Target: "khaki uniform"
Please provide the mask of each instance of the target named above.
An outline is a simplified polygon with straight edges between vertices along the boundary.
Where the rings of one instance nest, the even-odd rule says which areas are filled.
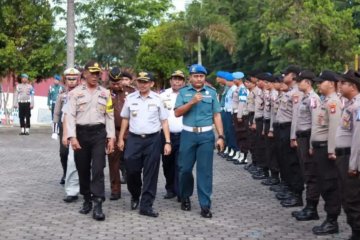
[[[14,100],[14,106],[18,107],[19,109],[19,113],[20,127],[23,128],[30,128],[31,124],[30,123],[31,113],[31,109],[34,105],[34,89],[32,85],[27,83],[28,84],[26,84],[21,83],[16,86]]]
[[[256,127],[254,153],[253,157],[258,165],[260,167],[266,170],[267,164],[265,154],[265,140],[264,135],[262,135],[263,131],[264,107],[265,100],[264,102],[264,92],[261,88],[255,87],[254,94],[255,92],[255,109],[254,116]]]

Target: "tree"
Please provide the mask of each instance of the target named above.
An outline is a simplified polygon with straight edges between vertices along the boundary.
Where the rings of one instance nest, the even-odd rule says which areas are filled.
[[[163,87],[172,72],[179,69],[185,70],[186,66],[184,62],[185,44],[181,32],[174,30],[179,28],[179,23],[175,21],[163,23],[158,26],[150,28],[146,33],[142,35],[140,45],[136,59],[136,68],[139,70],[147,70],[155,73],[157,80],[158,87]]]
[[[276,69],[280,69],[290,63],[294,63],[319,72],[326,68],[332,69],[338,71],[344,71],[344,64],[349,64],[353,58],[353,53],[358,51],[358,30],[354,28],[351,9],[340,11],[336,10],[333,2],[329,0],[303,0],[305,1],[291,0],[278,1],[276,0],[267,0],[267,8],[263,16],[262,21],[267,30],[262,33],[262,40],[264,44],[268,44],[272,55],[280,59],[273,64]]]

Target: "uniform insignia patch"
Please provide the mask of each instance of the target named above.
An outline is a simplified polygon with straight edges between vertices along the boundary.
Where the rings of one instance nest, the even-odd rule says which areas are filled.
[[[333,103],[329,104],[330,113],[332,114],[336,113],[336,103]]]
[[[315,98],[310,98],[310,107],[314,109],[317,107],[317,102]]]

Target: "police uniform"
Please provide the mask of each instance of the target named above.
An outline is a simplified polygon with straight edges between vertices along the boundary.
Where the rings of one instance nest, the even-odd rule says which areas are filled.
[[[120,174],[119,169],[123,168],[124,163],[124,159],[123,152],[115,146],[114,152],[108,155],[109,171],[110,184],[111,192],[110,200],[116,200],[121,198],[121,187]],[[119,131],[120,133],[121,121],[122,119],[120,115],[122,109],[125,102],[125,98],[136,90],[130,86],[122,86],[120,90],[116,91],[112,90],[112,101],[114,109],[114,121],[116,134],[115,135],[118,142]],[[109,73],[109,80],[115,83],[120,81],[123,76],[123,74],[118,67],[114,67]],[[124,176],[125,171],[123,171]]]
[[[342,205],[347,217],[347,222],[350,226],[352,230],[352,235],[350,240],[360,239],[360,179],[358,174],[360,170],[359,141],[360,135],[360,94],[358,94],[348,101],[347,101],[342,111],[341,120],[336,132],[335,150],[336,156],[336,163],[340,173],[342,195]],[[343,74],[342,76],[346,82],[355,83],[359,91],[360,81],[360,75],[352,70],[350,70]],[[357,175],[348,175],[349,170],[357,172]]]
[[[256,132],[249,126],[252,126],[254,122],[255,104],[255,98],[256,94],[255,93],[256,87],[252,88],[254,89],[248,89],[249,93],[247,97],[247,101],[248,121],[248,125],[247,129],[248,131],[247,136],[248,134],[247,141],[247,145],[249,146],[249,150],[251,154],[251,156],[252,162],[249,164],[245,166],[245,169],[250,171],[251,170],[257,170],[257,165],[256,158],[253,156],[255,155],[254,150],[256,136]]]
[[[165,107],[169,113],[168,124],[169,122],[170,135],[172,146],[172,150],[170,155],[166,155],[162,154],[163,170],[166,181],[165,188],[167,192],[164,198],[168,199],[177,196],[180,198],[178,186],[178,159],[180,143],[181,133],[183,129],[182,117],[175,117],[174,109],[177,96],[179,92],[174,92],[172,88],[168,88],[162,93],[160,95]],[[183,72],[178,70],[173,73],[170,77],[181,77],[185,82],[185,76]],[[165,139],[166,138],[162,137],[162,142],[164,146],[165,143]]]
[[[19,83],[16,87],[14,99],[14,106],[19,108],[19,116],[21,132],[20,135],[29,135],[29,131],[31,124],[30,125],[31,112],[31,108],[34,107],[34,89],[32,85],[28,83],[22,84],[24,83]],[[21,78],[25,78],[29,79],[28,75],[26,74],[21,74]]]
[[[109,90],[100,86],[90,89],[87,83],[77,87],[70,92],[67,113],[67,129],[68,137],[72,140],[77,139],[82,149],[75,150],[75,161],[79,176],[80,186],[80,192],[84,197],[84,202],[83,207],[80,212],[86,214],[92,209],[91,197],[96,204],[93,212],[93,218],[97,220],[104,220],[105,216],[102,212],[102,203],[105,199],[104,178],[106,140],[111,141],[115,140],[114,116],[111,96]],[[91,61],[86,64],[85,69],[89,74],[99,74],[101,71],[100,65],[95,61]]]
[[[155,217],[159,215],[153,211],[153,205],[156,195],[159,169],[161,150],[159,146],[161,146],[161,138],[160,133],[162,122],[168,119],[168,113],[164,106],[159,94],[151,91],[147,97],[142,97],[139,91],[127,95],[126,100],[121,112],[121,118],[129,120],[129,133],[126,142],[126,147],[124,153],[124,158],[126,163],[127,173],[127,185],[132,197],[132,210],[136,209],[140,199],[140,214]],[[154,81],[152,74],[145,72],[140,72],[137,80],[146,81]],[[143,177],[141,179],[141,173],[143,173]]]
[[[317,211],[317,205],[319,201],[320,193],[317,184],[317,179],[316,172],[314,168],[314,159],[309,154],[311,130],[312,126],[312,118],[315,112],[320,106],[320,98],[312,88],[309,92],[305,92],[300,102],[298,110],[298,119],[296,127],[296,133],[297,149],[303,176],[306,188],[306,205],[304,209],[293,214],[297,220],[306,221],[319,219]],[[297,83],[305,79],[313,81],[316,76],[311,71],[303,70],[296,79]]]
[[[313,150],[313,156],[317,178],[318,187],[321,195],[325,202],[325,212],[327,213],[327,217],[325,221],[321,226],[317,226],[313,228],[313,233],[321,235],[338,232],[338,227],[337,218],[341,210],[341,206],[339,174],[338,170],[336,166],[336,161],[329,158],[328,154],[335,154],[335,144],[336,130],[339,125],[341,114],[341,102],[335,91],[333,93],[325,97],[320,106],[314,113],[312,124],[311,139],[311,147]],[[315,78],[315,81],[324,81],[326,80],[336,82],[339,80],[338,75],[330,71],[323,71],[318,78]]]
[[[222,112],[217,98],[215,89],[204,85],[200,90],[196,90],[191,84],[181,89],[176,100],[175,110],[190,102],[196,93],[202,94],[202,100],[190,108],[183,116],[183,129],[180,142],[179,159],[179,190],[182,201],[182,210],[191,210],[190,201],[190,197],[192,196],[194,187],[194,180],[192,171],[196,161],[197,189],[199,202],[202,210],[201,215],[204,217],[212,217],[210,210],[211,204],[213,169],[213,151],[215,140],[213,129],[213,122],[214,114]],[[207,72],[202,65],[194,65],[190,67],[190,74],[195,74],[199,73],[207,75]]]
[[[277,199],[283,200],[281,203],[283,207],[303,206],[302,195],[302,191],[304,190],[304,186],[300,164],[297,154],[296,148],[292,148],[290,144],[290,140],[296,140],[296,131],[297,117],[298,113],[297,109],[299,105],[302,94],[298,89],[296,83],[292,83],[294,84],[288,88],[290,89],[282,96],[276,118],[279,124],[279,143],[281,147],[281,151],[279,157],[279,163],[283,169],[282,171],[284,180],[289,187],[289,191],[286,191],[285,194],[277,194]],[[298,74],[297,69],[293,69],[290,65],[284,72],[285,75],[292,73]]]

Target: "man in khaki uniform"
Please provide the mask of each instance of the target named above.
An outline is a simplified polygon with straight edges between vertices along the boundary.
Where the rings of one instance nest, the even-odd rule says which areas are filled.
[[[105,154],[114,152],[115,129],[114,124],[113,106],[110,91],[98,85],[101,71],[100,65],[94,61],[90,61],[85,66],[84,75],[86,83],[75,88],[69,95],[69,103],[67,111],[67,129],[68,137],[75,152],[75,160],[78,171],[80,184],[80,192],[84,197],[84,202],[80,213],[85,214],[89,213],[92,208],[92,204],[91,200],[93,200],[95,205],[92,217],[96,220],[104,220],[105,216],[102,210],[102,203],[105,199],[104,180]]]
[[[328,70],[326,70],[321,73],[319,77],[313,80],[320,83],[320,92],[324,95],[325,99],[321,102],[321,106],[315,111],[312,123],[310,152],[313,156],[314,161],[318,187],[321,195],[325,202],[325,211],[327,214],[325,221],[319,226],[314,227],[312,231],[317,235],[325,235],[339,232],[337,220],[341,210],[340,185],[338,170],[336,166],[335,144],[336,130],[339,125],[341,114],[341,106],[342,104],[336,92],[336,82],[342,79],[338,74]]]
[[[336,134],[335,148],[337,166],[340,172],[342,195],[342,205],[347,217],[347,221],[351,228],[352,234],[349,240],[356,240],[360,239],[360,180],[359,176],[360,168],[359,143],[360,135],[360,73],[350,70],[341,76],[344,78],[340,83],[339,88],[342,96],[348,99],[342,112],[340,126],[338,126]]]

